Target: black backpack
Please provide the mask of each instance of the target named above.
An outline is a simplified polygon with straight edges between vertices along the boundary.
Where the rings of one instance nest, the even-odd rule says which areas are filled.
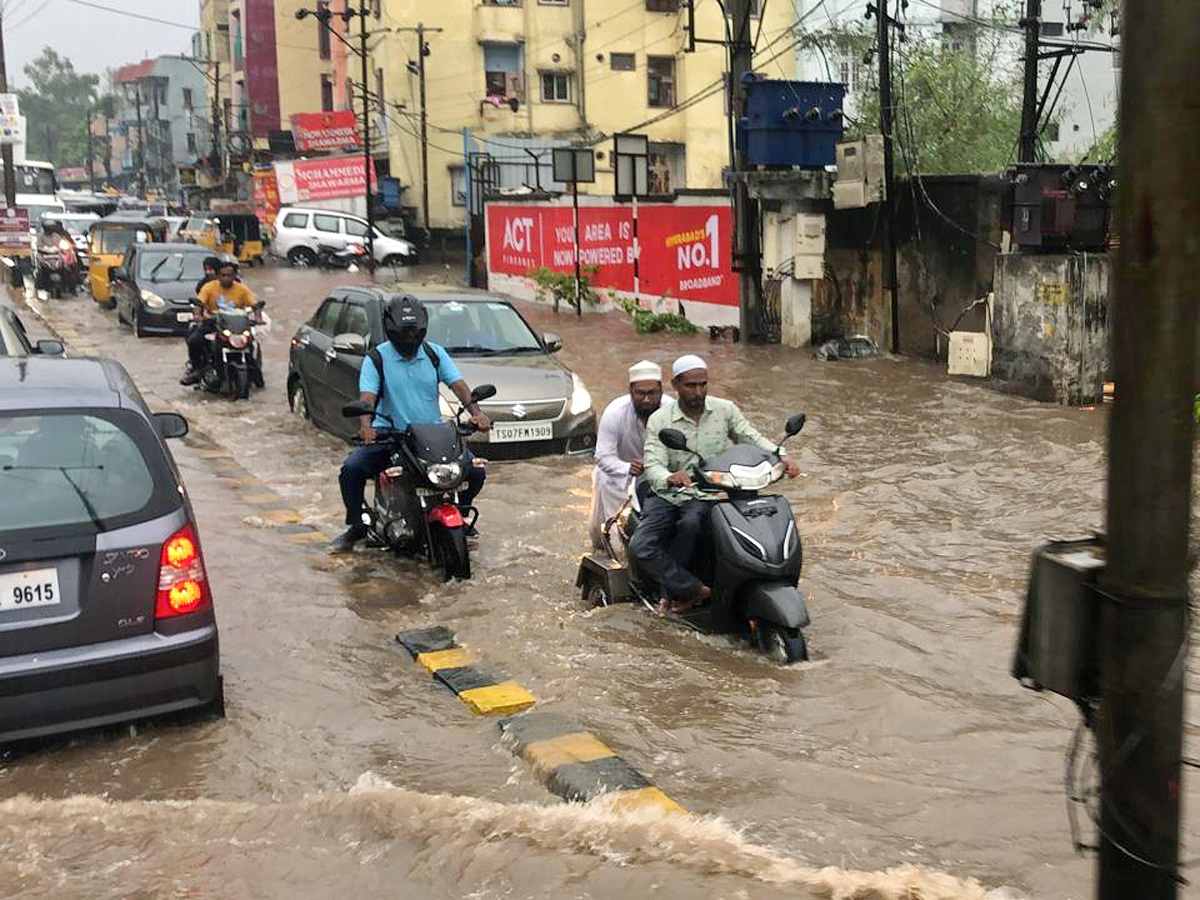
[[[369,350],[367,355],[374,365],[379,376],[380,386],[377,394],[376,405],[382,400],[385,392],[386,382],[381,354],[377,345]],[[440,358],[428,342],[423,342],[422,346],[435,371],[435,379],[440,380]]]

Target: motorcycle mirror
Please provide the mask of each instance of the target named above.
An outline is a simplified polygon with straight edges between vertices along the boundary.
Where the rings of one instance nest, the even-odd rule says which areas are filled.
[[[794,415],[788,419],[785,425],[785,432],[790,437],[800,432],[803,428],[806,422],[806,414],[802,412]]]
[[[659,439],[665,446],[673,450],[682,451],[688,449],[686,437],[682,432],[676,429],[667,428],[659,431]]]
[[[495,396],[497,390],[493,384],[483,384],[476,387],[472,392],[471,397],[474,402],[478,402],[489,398]]]
[[[367,415],[371,415],[374,411],[368,404],[362,401],[356,401],[356,402],[344,405],[342,408],[342,414],[346,417],[357,417]]]

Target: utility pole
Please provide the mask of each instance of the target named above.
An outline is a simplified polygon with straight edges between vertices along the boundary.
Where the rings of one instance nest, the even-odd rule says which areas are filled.
[[[367,231],[367,240],[368,258],[372,264],[368,271],[374,271],[373,265],[375,260],[374,247],[374,216],[371,187],[373,168],[371,149],[369,103],[370,99],[368,55],[367,46],[367,21],[368,13],[366,0],[360,0],[360,7],[358,13],[360,20],[360,46],[362,90],[362,122]],[[349,0],[347,0],[347,13],[349,13]]]
[[[221,157],[220,126],[220,65],[219,60],[212,60],[215,68],[213,99],[211,105],[211,159],[210,163],[215,176],[219,176],[223,169]]]
[[[140,194],[144,199],[146,190],[146,179],[144,145],[144,127],[142,114],[140,82],[135,82],[136,119],[138,131],[138,141],[136,159],[137,176]]]
[[[16,208],[16,190],[15,171],[13,159],[13,150],[11,144],[3,144],[0,148],[3,164],[3,176],[5,203],[8,208]],[[0,11],[0,93],[8,93],[7,74],[4,48],[3,19],[2,11]]]
[[[1099,707],[1096,728],[1101,784],[1097,897],[1101,900],[1174,900],[1178,890],[1182,731],[1188,644],[1189,525],[1194,431],[1193,392],[1197,361],[1195,285],[1200,281],[1200,249],[1195,240],[1196,221],[1200,221],[1200,196],[1194,188],[1194,149],[1200,141],[1200,110],[1188,99],[1186,87],[1200,83],[1200,33],[1195,26],[1193,4],[1184,0],[1128,3],[1124,26],[1119,145],[1121,165],[1119,235],[1112,317],[1116,395],[1109,428],[1106,570],[1099,591]]]
[[[418,41],[418,51],[421,155],[423,225],[427,241],[430,229],[429,224],[429,190],[428,167],[427,117],[426,102],[426,82],[425,59],[429,52],[424,37],[425,31],[423,23],[419,22],[416,29]]]
[[[760,320],[763,304],[761,285],[761,254],[757,202],[750,197],[748,185],[741,176],[749,167],[745,154],[735,141],[732,184],[735,216],[735,268],[739,274],[739,321],[741,340],[752,343],[760,339]],[[751,38],[751,0],[729,0],[727,7],[732,18],[732,44],[730,50],[730,87],[733,100],[731,114],[739,118],[744,112],[747,91],[742,77],[752,70],[753,45]]]
[[[1026,15],[1020,22],[1025,32],[1024,82],[1018,158],[1019,163],[1032,163],[1037,161],[1038,89],[1038,70],[1040,47],[1041,0],[1026,0]]]
[[[881,237],[881,261],[883,289],[890,299],[891,331],[891,353],[900,353],[899,293],[896,242],[896,214],[894,172],[893,124],[894,109],[891,76],[890,28],[894,22],[888,10],[889,0],[875,0],[874,4],[868,4],[868,12],[873,11],[877,21],[877,34],[879,73],[880,123],[883,141],[885,195],[883,201],[883,225]]]
[[[89,189],[94,193],[96,189],[94,147],[94,139],[92,133],[92,108],[89,104],[85,112],[86,132],[86,158],[89,183]]]

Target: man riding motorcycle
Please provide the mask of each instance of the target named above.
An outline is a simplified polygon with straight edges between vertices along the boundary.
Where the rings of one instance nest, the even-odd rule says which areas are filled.
[[[656,578],[664,594],[665,611],[682,612],[707,601],[712,591],[688,569],[691,553],[700,538],[710,502],[717,498],[696,488],[688,471],[698,458],[715,456],[737,443],[751,444],[774,453],[778,445],[758,433],[732,401],[707,396],[708,380],[707,364],[700,357],[688,354],[676,360],[671,371],[678,401],[653,413],[647,422],[643,470],[653,492],[643,507],[642,516],[628,550],[644,571]],[[684,433],[691,452],[668,449],[661,441],[659,431],[670,427]],[[785,474],[792,479],[801,471],[797,462],[784,458]]]
[[[439,345],[425,340],[428,328],[428,310],[414,297],[397,294],[386,300],[382,318],[387,341],[378,345],[364,358],[359,380],[360,400],[375,410],[375,415],[360,417],[361,445],[352,451],[341,468],[339,481],[346,512],[347,530],[331,542],[332,552],[347,552],[368,533],[363,521],[364,485],[390,465],[391,450],[387,443],[375,443],[377,427],[403,431],[411,424],[426,424],[440,422],[438,383],[447,385],[463,405],[477,429],[488,432],[492,423],[471,398],[471,391],[450,355]],[[474,464],[468,449],[467,486],[459,495],[460,505],[469,507],[484,485],[485,471]]]
[[[260,307],[252,291],[244,284],[237,280],[238,263],[231,259],[223,259],[220,263],[216,280],[207,282],[199,291],[197,301],[203,318],[194,323],[186,339],[189,357],[186,369],[180,383],[184,385],[196,384],[200,380],[206,349],[206,336],[216,328],[214,317],[221,308],[254,310]]]

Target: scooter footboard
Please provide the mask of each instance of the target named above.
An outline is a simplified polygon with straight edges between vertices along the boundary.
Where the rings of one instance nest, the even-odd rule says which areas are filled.
[[[746,619],[762,619],[791,628],[804,628],[811,622],[804,598],[794,585],[784,582],[753,582],[744,589],[745,613]]]

